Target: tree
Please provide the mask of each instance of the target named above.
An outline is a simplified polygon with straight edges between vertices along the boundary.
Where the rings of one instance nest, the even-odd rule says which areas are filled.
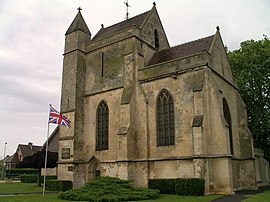
[[[39,151],[31,156],[24,157],[22,161],[17,164],[16,163],[16,168],[34,168],[38,169],[38,182],[37,180],[38,186],[41,186],[41,169],[45,167],[45,150],[41,151]],[[52,152],[48,151],[47,156],[47,163],[46,167],[49,168],[53,168],[57,166],[58,157],[58,153],[56,152]]]
[[[240,44],[240,49],[228,52],[228,58],[234,75],[237,79],[238,83],[239,91],[246,105],[248,116],[248,121],[249,127],[253,135],[254,143],[255,147],[263,149],[267,160],[270,160],[270,91],[270,41],[266,35],[262,40],[254,41],[256,40],[249,40],[245,41]]]

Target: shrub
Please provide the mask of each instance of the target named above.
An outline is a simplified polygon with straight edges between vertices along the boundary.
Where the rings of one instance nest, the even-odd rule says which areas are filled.
[[[36,183],[38,178],[38,176],[34,174],[22,174],[24,175],[20,175],[20,178],[21,182],[26,183]]]
[[[159,190],[143,189],[139,189],[133,188],[132,181],[109,177],[100,177],[95,180],[78,189],[70,190],[65,192],[59,193],[58,197],[66,200],[83,201],[108,202],[119,201],[127,201],[144,200],[157,198],[159,195]]]
[[[25,174],[33,174],[37,175],[38,174],[38,170],[36,169],[7,169],[9,170],[5,170],[5,176],[8,177],[15,177]]]
[[[185,196],[200,196],[204,195],[205,184],[205,180],[204,179],[192,178],[182,179],[184,178],[177,178],[173,179],[149,179],[149,188],[154,189],[159,189],[161,194],[175,194]]]
[[[57,176],[46,176],[46,184],[47,182],[47,181],[52,180],[57,180]],[[44,176],[41,176],[41,183],[45,182],[44,181]]]
[[[176,193],[177,195],[186,196],[203,196],[204,194],[205,185],[205,181],[204,179],[200,179],[193,178],[189,179],[176,179],[175,186]]]
[[[71,189],[72,189],[72,181],[64,180],[49,180],[47,181],[46,179],[45,188],[48,191],[65,191]]]
[[[149,179],[148,184],[149,188],[152,189],[156,189],[160,190],[160,193],[163,194],[176,194],[175,185],[175,179]]]
[[[38,175],[34,174],[23,174],[19,176],[21,181],[21,182],[28,183],[36,183],[38,178]],[[46,183],[47,181],[48,180],[52,180],[57,179],[57,176],[46,176]],[[43,184],[44,178],[44,176],[41,176],[41,181]]]

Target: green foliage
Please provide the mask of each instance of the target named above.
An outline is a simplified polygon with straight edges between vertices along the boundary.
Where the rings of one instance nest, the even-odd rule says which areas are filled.
[[[45,167],[45,151],[37,151],[39,152],[32,154],[34,155],[24,157],[22,161],[16,164],[16,168],[33,168],[40,169]],[[56,152],[52,152],[48,151],[47,154],[47,162],[46,167],[49,168],[53,168],[57,166],[58,157],[58,153]]]
[[[249,127],[253,135],[254,141],[254,146],[260,148],[264,150],[265,156],[270,161],[270,140],[269,136],[270,132],[270,41],[266,35],[262,40],[254,41],[255,40],[250,40],[242,42],[240,49],[228,52],[228,58],[234,75],[237,79],[238,83],[239,91],[246,105],[248,116],[248,121]]]
[[[47,181],[52,180],[57,180],[57,176],[46,176],[46,184],[47,182]],[[41,176],[41,183],[45,182],[44,181],[44,176]]]
[[[38,180],[37,182],[40,187],[41,185],[41,169],[45,167],[45,158],[46,154],[45,150],[41,150],[43,151],[37,151],[39,152],[32,154],[34,155],[24,157],[22,161],[16,164],[16,167],[19,168],[37,168],[38,170]],[[57,166],[58,157],[58,153],[56,152],[52,152],[48,151],[47,154],[47,162],[46,167],[49,168],[53,168]]]
[[[64,180],[49,180],[47,181],[46,179],[45,188],[48,191],[66,191],[70,189],[72,189],[73,185],[72,186],[72,181]]]
[[[193,178],[189,179],[176,179],[175,186],[175,188],[177,195],[186,196],[203,196],[204,194],[205,185],[205,181],[204,179],[200,179]]]
[[[245,200],[245,202],[269,202],[270,196],[270,191],[265,191],[267,192],[260,193],[250,198]]]
[[[204,179],[192,178],[184,179],[178,178],[174,178],[176,179],[150,179],[149,182],[149,188],[155,189],[159,189],[161,194],[175,194],[183,196],[203,196],[204,194],[205,185],[205,181]]]
[[[156,189],[160,190],[160,194],[176,194],[175,185],[175,181],[177,180],[173,179],[149,179],[148,181],[148,185],[150,189]]]
[[[38,175],[36,174],[22,174],[24,175],[20,175],[20,178],[21,182],[26,183],[37,183],[38,177]],[[57,179],[57,176],[46,176],[46,183],[47,181],[48,180],[53,180]],[[42,184],[44,180],[44,176],[41,176],[41,182]]]
[[[139,189],[133,188],[132,181],[117,179],[119,178],[105,177],[100,177],[95,180],[87,184],[81,188],[67,191],[59,194],[59,198],[67,200],[84,201],[106,202],[127,201],[131,201],[152,199],[159,197],[158,190],[144,189]]]
[[[15,177],[25,174],[37,174],[38,172],[38,170],[34,169],[8,169],[10,170],[5,170],[5,176],[8,177]]]
[[[37,174],[22,174],[24,175],[20,175],[20,178],[21,182],[26,183],[36,183],[38,178]]]

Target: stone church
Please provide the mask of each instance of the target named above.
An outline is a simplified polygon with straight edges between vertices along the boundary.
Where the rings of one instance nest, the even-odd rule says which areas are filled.
[[[154,3],[151,10],[108,27],[102,26],[96,35],[92,37],[91,33],[83,18],[80,9],[65,35],[65,44],[63,66],[61,105],[61,112],[72,121],[71,128],[60,127],[59,136],[59,150],[58,179],[67,180],[72,180],[75,188],[83,185],[99,176],[111,176],[126,179],[132,179],[137,187],[148,187],[148,179],[173,178],[204,178],[206,182],[205,187],[205,194],[232,194],[235,190],[248,189],[257,189],[254,152],[252,137],[247,125],[247,115],[245,106],[237,90],[237,86],[232,74],[218,27],[212,35],[176,46],[170,47],[166,34]]]

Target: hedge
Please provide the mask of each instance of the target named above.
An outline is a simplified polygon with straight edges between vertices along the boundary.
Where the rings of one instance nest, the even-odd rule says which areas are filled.
[[[53,180],[57,180],[57,176],[46,176],[46,184],[47,182],[48,181]],[[41,183],[45,182],[44,181],[44,176],[41,176]]]
[[[176,194],[175,185],[175,181],[177,180],[173,179],[149,179],[148,184],[150,189],[156,189],[160,190],[160,194]]]
[[[26,183],[36,183],[38,178],[38,175],[30,174],[22,174],[24,175],[20,175],[20,178],[21,182]]]
[[[149,179],[148,184],[150,189],[159,189],[161,194],[175,194],[185,196],[200,196],[204,195],[205,184],[205,180],[204,179],[194,178],[177,178],[173,179]]]
[[[4,173],[13,175],[17,174],[15,175],[30,174],[38,174],[38,170],[36,169],[9,169],[4,171],[6,172]]]
[[[32,174],[36,175],[38,174],[38,170],[36,169],[7,169],[9,170],[5,170],[5,176],[9,178],[10,177],[14,178],[15,177],[25,174]]]
[[[24,175],[20,175],[20,178],[21,182],[28,183],[36,183],[38,178],[38,175],[32,174],[22,174]],[[57,176],[46,176],[46,181],[48,180],[52,180],[57,179]],[[41,176],[41,182],[42,184],[44,180],[44,176]]]
[[[71,189],[72,189],[73,186],[72,181],[64,180],[49,180],[47,181],[46,179],[45,188],[48,191],[65,191]]]

